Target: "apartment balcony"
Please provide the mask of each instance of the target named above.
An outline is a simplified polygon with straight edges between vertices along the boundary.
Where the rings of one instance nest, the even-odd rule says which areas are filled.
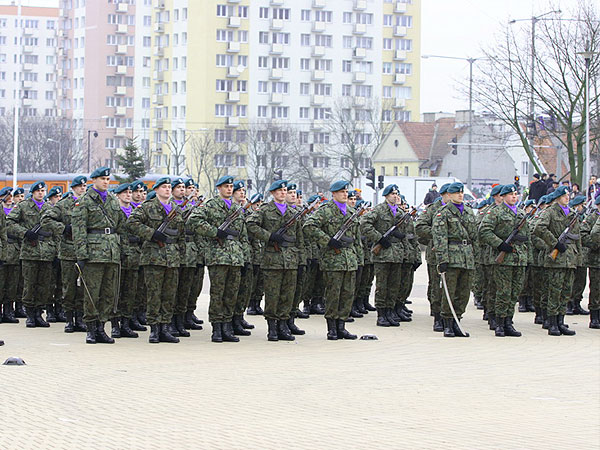
[[[284,48],[283,44],[275,43],[273,43],[271,47],[270,53],[272,54],[276,54],[278,55],[283,54],[284,50]]]
[[[125,116],[126,114],[126,107],[118,106],[119,107],[115,107],[115,111],[114,115],[117,116]]]
[[[128,32],[128,26],[125,24],[118,24],[117,26],[116,33],[119,34],[127,34]]]
[[[312,4],[313,8],[324,8],[326,5],[326,0],[313,0]]]
[[[30,71],[34,70],[34,65],[29,63],[24,63],[22,67],[22,70],[25,71]]]
[[[22,99],[22,106],[25,107],[31,107],[33,103],[34,102],[30,99],[26,98],[27,99]]]
[[[398,1],[395,3],[394,12],[397,13],[402,13],[400,14],[406,13],[407,9],[407,4],[403,2]]]
[[[235,42],[231,41],[233,42],[228,42],[227,51],[229,53],[236,53],[240,52],[240,42]]]
[[[312,31],[314,32],[318,32],[320,33],[325,31],[326,29],[326,23],[321,21],[317,21],[312,23]]]
[[[239,117],[227,117],[226,127],[238,127],[240,124]]]
[[[270,79],[279,79],[283,78],[283,73],[282,69],[274,68],[271,71],[270,75]]]
[[[353,96],[353,106],[358,107],[364,107],[366,103],[366,98],[364,97],[359,97],[355,96],[354,98]]]
[[[125,3],[118,3],[116,8],[116,12],[119,13],[127,13],[128,11],[128,5]]]
[[[59,78],[66,77],[66,75],[65,71],[62,70],[64,69],[59,69],[57,72],[57,74]]]
[[[241,0],[227,0],[228,3],[233,3],[235,4],[240,3]]]
[[[165,32],[165,24],[163,23],[156,23],[154,29],[155,32],[161,34]]]
[[[166,5],[166,0],[155,0],[154,5],[155,8],[161,10],[165,9]]]
[[[127,45],[117,45],[116,48],[116,54],[121,55],[126,55],[127,53]]]
[[[231,103],[236,103],[240,101],[240,92],[237,91],[227,92],[227,97],[226,102]]]
[[[115,96],[125,96],[126,94],[126,87],[124,86],[118,86],[115,91]]]
[[[57,96],[61,98],[66,97],[66,90],[64,89],[58,89],[57,94]],[[25,89],[25,86],[24,87]]]
[[[164,104],[164,96],[159,94],[154,94],[153,97],[153,103],[159,105],[159,106]]]
[[[154,71],[153,73],[153,77],[155,81],[159,81],[160,82],[164,81],[164,72],[162,71]]]
[[[324,104],[324,96],[315,94],[316,95],[312,95],[311,100],[311,105],[316,106],[320,106]]]
[[[311,129],[316,130],[320,130],[324,128],[324,123],[326,122],[322,119],[314,119],[311,124]]]
[[[285,22],[281,19],[272,19],[271,21],[270,28],[273,30],[279,30],[283,29],[284,23]]]
[[[227,73],[227,77],[230,78],[235,78],[239,77],[240,74],[237,68],[238,67],[228,67]]]
[[[280,93],[271,93],[270,102],[272,104],[281,104],[283,101],[283,95]]]
[[[315,81],[320,81],[325,79],[325,72],[322,70],[313,70],[311,79]]]
[[[403,26],[395,26],[394,29],[394,36],[398,37],[402,37],[407,35],[407,27]]]
[[[120,65],[116,66],[116,73],[119,75],[126,75],[127,73],[127,66],[123,65]]]
[[[164,124],[163,119],[154,119],[154,124],[155,128],[159,129],[163,129],[164,128]]]
[[[405,108],[406,106],[406,100],[401,98],[395,98],[394,105],[393,103],[393,108]]]
[[[362,72],[355,72],[353,75],[353,82],[358,83],[362,83],[366,81],[366,73]]]
[[[404,50],[395,50],[394,56],[394,60],[401,61],[406,60],[407,58],[407,52]]]
[[[364,48],[355,48],[353,51],[353,57],[357,59],[361,59],[366,57],[366,49]]]
[[[367,9],[367,1],[365,0],[355,0],[354,5],[354,10],[357,11],[363,11]]]
[[[33,83],[30,81],[23,81],[22,84],[22,88],[25,89],[32,89],[33,87]]]
[[[26,45],[24,46],[23,47],[23,53],[32,53],[34,51],[34,47],[32,46]]]
[[[241,26],[241,18],[237,16],[233,16],[228,18],[228,27],[235,28],[237,28]]]
[[[313,46],[312,49],[312,56],[315,57],[321,57],[325,56],[325,51],[326,51],[324,46]]]
[[[34,29],[29,27],[25,27],[23,30],[23,35],[28,36],[30,36],[34,34]]]
[[[406,81],[406,75],[404,74],[395,74],[393,82],[393,84],[404,84]]]
[[[270,4],[273,6],[282,6],[284,4],[284,0],[270,0]]]
[[[115,131],[115,137],[125,137],[126,135],[126,129],[124,128],[116,128]]]
[[[356,34],[365,34],[367,30],[367,28],[366,24],[356,23],[354,24],[353,33]]]

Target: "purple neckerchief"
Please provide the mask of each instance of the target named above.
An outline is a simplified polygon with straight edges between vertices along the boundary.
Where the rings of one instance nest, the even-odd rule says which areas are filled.
[[[565,206],[559,205],[563,211],[566,216],[568,216],[570,212],[570,208],[567,206]]]
[[[92,187],[93,190],[98,193],[103,202],[105,202],[107,198],[108,192],[106,191],[100,191]]]
[[[284,215],[287,210],[287,204],[280,204],[274,201],[274,203],[277,208],[282,215]]]
[[[291,205],[288,205],[292,208],[296,208],[298,206],[294,204]]]
[[[347,211],[347,204],[345,203],[340,203],[334,200],[332,200],[333,202],[338,208],[344,216],[346,215]]]
[[[390,209],[392,212],[393,216],[396,216],[397,212],[398,205],[397,207],[397,205],[393,205],[388,203],[388,205]]]
[[[227,206],[228,209],[231,209],[232,201],[231,199],[227,199],[223,198],[222,200],[224,201]]]
[[[453,202],[453,204],[460,212],[462,214],[464,210],[464,205],[463,203],[459,204],[457,204]]]
[[[3,207],[5,215],[7,215],[11,212],[12,208]]]
[[[130,204],[135,208],[139,207],[140,204],[137,203],[132,201]]]
[[[77,197],[73,195],[72,194],[72,199],[75,201],[79,200],[78,199],[78,197]]]
[[[447,204],[445,202],[441,201],[440,201],[443,207],[444,206]]]
[[[516,215],[517,215],[518,211],[518,209],[516,205],[511,206],[505,202],[504,204]]]
[[[173,206],[169,203],[164,203],[160,202],[164,209],[167,214],[168,215],[171,211]]]
[[[42,210],[41,209],[45,202],[43,200],[40,202],[37,201],[33,199],[32,200],[36,205],[38,208],[38,209]]]
[[[122,211],[125,213],[126,217],[129,217],[132,211],[132,206],[127,207],[121,206]]]
[[[181,205],[183,202],[183,200],[181,200],[173,199],[173,200],[177,205]]]

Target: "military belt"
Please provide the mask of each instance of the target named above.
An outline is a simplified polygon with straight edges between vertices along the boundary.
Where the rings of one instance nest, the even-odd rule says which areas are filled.
[[[466,240],[459,240],[461,241],[455,240],[450,240],[449,239],[448,244],[459,245],[467,246],[468,245],[472,245],[470,244],[472,243],[465,239]]]
[[[106,235],[115,234],[115,230],[114,229],[110,227],[105,227],[107,228],[88,228],[87,231],[88,234],[104,234]]]

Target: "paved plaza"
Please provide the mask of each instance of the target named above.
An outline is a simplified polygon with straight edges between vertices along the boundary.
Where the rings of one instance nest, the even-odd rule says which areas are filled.
[[[176,344],[148,345],[146,332],[138,339],[119,339],[115,345],[85,345],[85,333],[63,334],[63,324],[54,324],[48,329],[26,330],[23,319],[19,325],[0,324],[0,336],[7,344],[0,348],[0,361],[14,355],[25,359],[27,366],[0,366],[0,427],[0,449],[302,449],[535,449],[600,449],[600,331],[587,329],[589,316],[571,316],[566,320],[577,333],[576,337],[551,337],[532,323],[533,313],[515,315],[516,328],[524,333],[522,338],[495,338],[471,303],[463,322],[472,337],[447,339],[432,331],[426,298],[426,266],[419,267],[412,296],[413,321],[398,328],[376,328],[374,312],[346,327],[353,333],[378,335],[379,341],[325,341],[326,325],[322,315],[296,321],[308,333],[294,342],[267,343],[263,317],[248,318],[257,328],[239,343],[211,344],[209,326]],[[198,302],[198,315],[207,320],[208,282]]]

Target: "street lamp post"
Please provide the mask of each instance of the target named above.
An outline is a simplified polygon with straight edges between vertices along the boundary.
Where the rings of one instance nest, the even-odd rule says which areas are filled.
[[[577,53],[585,59],[585,133],[586,137],[585,144],[585,154],[584,171],[585,183],[589,183],[591,172],[590,147],[589,135],[590,131],[589,118],[590,107],[589,96],[589,80],[590,62],[595,53],[590,51],[586,51]]]
[[[94,130],[88,130],[87,149],[87,169],[88,173],[90,172],[91,168],[91,140],[90,142],[91,137],[91,133],[93,133],[95,139],[96,138],[98,137],[98,132]]]
[[[62,167],[62,142],[60,141],[55,140],[51,138],[49,138],[48,137],[47,142],[50,142],[57,143],[59,148],[58,161],[58,173],[61,173]]]

